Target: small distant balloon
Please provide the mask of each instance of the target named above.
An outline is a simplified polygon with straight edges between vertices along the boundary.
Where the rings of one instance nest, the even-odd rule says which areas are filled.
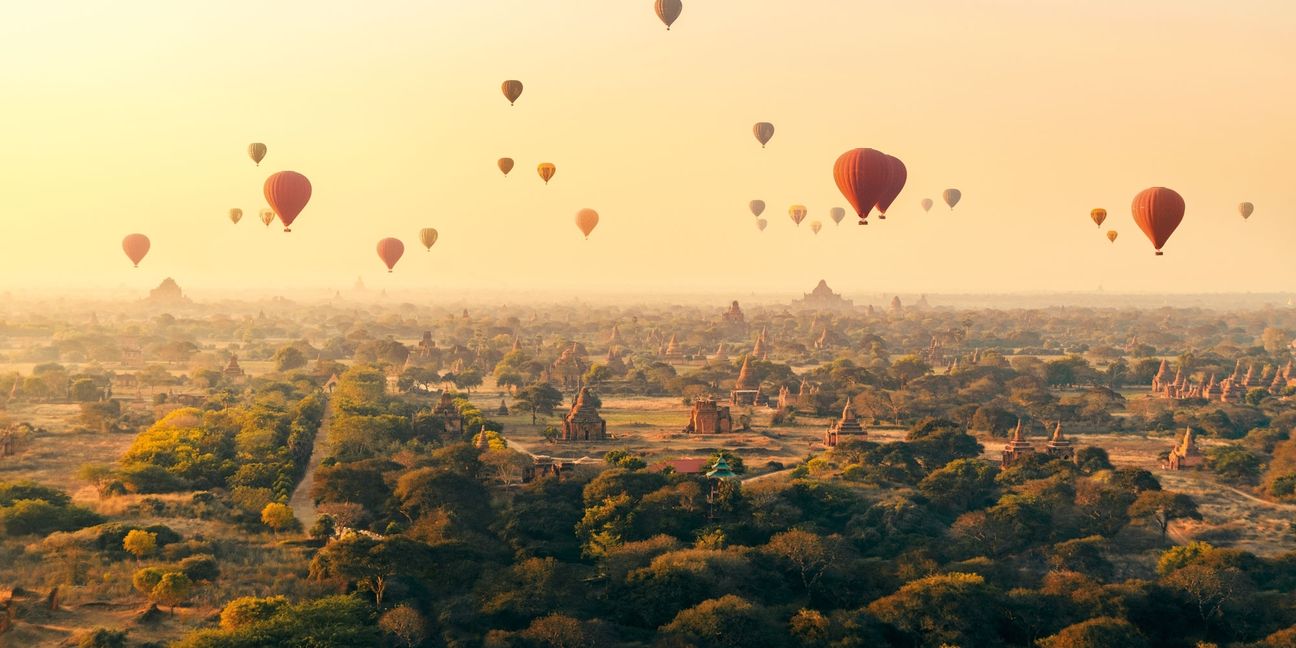
[[[501,89],[504,95],[510,103],[510,106],[514,104],[523,92],[523,85],[521,81],[515,80],[507,80],[502,83]]]
[[[758,142],[764,147],[770,141],[774,134],[774,125],[768,122],[758,122],[753,127],[753,133]]]
[[[292,224],[310,200],[312,193],[312,186],[309,180],[302,174],[292,171],[282,171],[272,175],[265,181],[263,189],[266,200],[283,223],[285,232],[290,232]]]
[[[238,208],[233,208],[229,210],[228,217],[232,223],[237,225],[241,220],[243,216],[243,210]]]
[[[403,255],[404,251],[404,244],[398,239],[389,237],[379,241],[377,245],[377,254],[387,267],[390,274],[397,263]]]
[[[505,157],[499,159],[497,162],[497,166],[503,175],[507,176],[510,171],[514,168],[514,160],[511,158]]]
[[[575,220],[577,226],[587,239],[599,222],[599,215],[594,209],[584,208],[577,213]]]
[[[429,252],[438,239],[438,231],[433,228],[422,228],[419,234],[421,243],[423,244]]]
[[[1181,195],[1171,189],[1160,187],[1153,187],[1140,192],[1134,199],[1132,205],[1134,220],[1153,244],[1158,257],[1163,255],[1162,249],[1182,221],[1186,210],[1185,202]]]
[[[1238,205],[1238,210],[1240,214],[1244,219],[1248,219],[1254,211],[1254,205],[1250,202],[1243,202]]]
[[[822,227],[822,222],[818,220],[815,220],[810,223],[810,228],[812,232],[816,235],[821,231]]]
[[[762,200],[752,200],[749,204],[750,210],[754,217],[759,217],[764,211],[766,207],[766,203]]]
[[[762,218],[757,218],[756,225],[759,231],[764,231],[768,224],[767,220]]]
[[[925,212],[929,212],[934,205],[934,201],[929,198],[924,198],[921,202],[921,206]]]
[[[669,31],[672,25],[678,18],[682,11],[682,0],[656,0],[655,5],[655,11],[660,20],[666,25],[666,29]]]
[[[1091,211],[1091,218],[1099,228],[1107,218],[1107,210],[1100,208],[1096,208]]]
[[[538,173],[546,185],[556,172],[556,166],[551,163],[540,163],[537,168]]]
[[[942,195],[944,202],[953,210],[956,205],[961,201],[961,191],[955,188],[945,189]]]
[[[151,244],[149,238],[143,234],[133,233],[125,237],[122,242],[122,246],[123,250],[132,263],[136,268],[150,250]]]
[[[259,214],[259,218],[267,228],[272,223],[275,217],[274,211],[270,209],[262,209]]]
[[[267,146],[262,143],[253,143],[248,145],[248,155],[254,162],[258,166],[267,154]]]
[[[1109,230],[1106,234],[1107,239],[1111,242],[1114,243],[1118,237],[1118,232],[1114,230]]]
[[[789,208],[789,215],[795,224],[799,226],[806,217],[808,213],[808,209],[803,205],[794,205]]]
[[[846,215],[846,209],[839,207],[833,207],[830,211],[830,217],[838,226],[843,221]]]

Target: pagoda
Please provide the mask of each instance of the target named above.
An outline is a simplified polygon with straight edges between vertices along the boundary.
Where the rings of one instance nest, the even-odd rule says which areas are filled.
[[[622,343],[622,340],[619,329],[619,325],[614,324],[608,339],[607,344],[611,347]]]
[[[804,295],[802,299],[793,302],[793,307],[799,308],[823,310],[838,310],[853,309],[854,305],[852,301],[843,298],[828,287],[825,280],[821,279],[812,292]]]
[[[236,354],[231,356],[223,372],[226,377],[235,379],[244,377],[245,373],[238,362],[238,357]]]
[[[1075,448],[1070,440],[1066,439],[1063,434],[1061,422],[1059,420],[1051,437],[1045,448],[1045,452],[1055,458],[1067,461],[1074,461],[1075,457]]]
[[[1024,439],[1023,428],[1020,418],[1009,442],[1003,449],[1001,463],[1005,466],[1009,466],[1035,452],[1033,447]]]
[[[433,410],[433,415],[441,419],[444,433],[449,436],[459,436],[463,434],[465,421],[454,401],[453,397],[448,392],[442,394],[438,403]]]
[[[732,301],[729,309],[722,316],[723,321],[730,324],[745,324],[745,316],[739,305],[737,300]]]
[[[758,359],[765,360],[768,358],[768,344],[766,340],[766,331],[763,326],[756,340],[751,352],[751,355],[757,357]]]
[[[753,374],[750,365],[750,356],[745,355],[737,378],[730,396],[730,401],[736,405],[756,405],[760,400],[760,384]]]
[[[565,441],[599,441],[607,439],[606,422],[599,414],[587,387],[582,387],[579,392],[569,412],[563,419],[560,440]]]
[[[1169,454],[1165,465],[1167,469],[1176,471],[1199,468],[1204,464],[1204,458],[1197,446],[1192,428],[1188,426],[1181,440],[1172,449]]]
[[[689,422],[683,431],[689,434],[726,434],[733,431],[733,422],[729,405],[721,405],[713,398],[701,398],[693,402],[690,414]]]
[[[680,352],[676,334],[672,334],[663,351],[662,355],[667,359],[682,359],[682,353]]]
[[[825,445],[829,447],[836,447],[840,441],[842,436],[862,438],[867,434],[855,414],[853,406],[853,399],[848,398],[839,419],[832,424],[825,433],[824,440]]]

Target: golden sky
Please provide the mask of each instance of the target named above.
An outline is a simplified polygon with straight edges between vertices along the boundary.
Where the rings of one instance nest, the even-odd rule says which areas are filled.
[[[820,277],[844,292],[995,292],[1071,290],[1191,292],[1292,290],[1296,195],[1291,152],[1296,142],[1296,3],[1267,0],[914,0],[689,0],[671,32],[654,17],[651,0],[297,1],[65,0],[0,6],[0,190],[3,219],[0,288],[148,288],[170,275],[191,291],[266,291],[348,286],[361,275],[371,288],[438,291],[694,291],[736,294],[809,290]],[[846,205],[831,179],[838,154],[863,145],[904,159],[910,180],[885,223],[833,226],[827,210]],[[1154,184],[1176,188],[1188,201],[1187,217],[1160,259],[1132,222],[1128,205],[1136,192]],[[264,177],[286,168],[310,177],[316,193],[289,235],[256,222]],[[395,274],[386,275],[373,247],[385,235],[403,239],[408,249]],[[121,254],[120,239],[131,231],[149,234],[154,247],[138,271]],[[953,185],[965,194],[957,210],[920,211],[919,201]],[[598,209],[603,221],[587,242],[572,222],[582,207]],[[826,224],[818,237],[786,216],[795,202]],[[768,202],[769,229],[759,234],[746,205],[754,197]],[[766,151],[750,135],[753,122],[772,121],[778,130]],[[511,77],[527,85],[516,107],[509,107],[498,86]],[[436,227],[442,236],[430,254],[417,244],[420,227]],[[259,169],[245,155],[253,140],[270,146]],[[543,160],[559,167],[547,188],[534,171]],[[1099,205],[1112,212],[1101,232],[1087,218]],[[507,180],[494,167],[501,155],[518,160]],[[1249,222],[1236,215],[1242,199],[1257,205]],[[237,227],[225,218],[230,206],[248,214]],[[1101,234],[1110,227],[1121,233],[1113,246]]]

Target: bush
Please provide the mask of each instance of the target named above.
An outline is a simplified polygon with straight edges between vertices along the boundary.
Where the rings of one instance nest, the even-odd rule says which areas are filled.
[[[41,499],[17,500],[13,505],[0,509],[0,519],[3,523],[7,535],[47,534],[59,531],[72,531],[96,524],[102,521],[101,517],[87,509],[70,505],[60,506]]]

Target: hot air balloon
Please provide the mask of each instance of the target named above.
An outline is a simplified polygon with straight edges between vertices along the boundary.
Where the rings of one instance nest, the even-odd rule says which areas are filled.
[[[404,249],[404,245],[400,240],[388,237],[379,241],[377,245],[377,251],[378,255],[388,268],[389,273],[391,273],[395,265],[403,255]]]
[[[752,200],[749,204],[750,211],[752,212],[753,216],[758,217],[762,214],[766,207],[766,203],[762,200]]]
[[[267,201],[284,225],[284,232],[290,232],[292,224],[310,200],[312,192],[312,186],[308,179],[302,174],[292,171],[282,171],[272,175],[265,181],[263,189]]]
[[[126,236],[122,242],[122,246],[123,250],[136,268],[149,251],[151,246],[150,241],[146,235],[135,233]]]
[[[665,24],[668,31],[673,23],[677,20],[682,11],[682,4],[681,0],[656,0],[655,5],[655,11],[660,20]]]
[[[1111,242],[1114,243],[1118,237],[1118,232],[1114,230],[1109,230],[1106,234],[1107,239]]]
[[[763,148],[774,135],[774,128],[773,124],[766,122],[758,122],[753,127],[753,133],[756,139],[761,143]]]
[[[839,207],[835,207],[830,210],[830,216],[834,222],[839,226],[842,221],[846,215],[846,209]]]
[[[538,173],[546,185],[556,172],[556,166],[551,163],[541,163],[537,168]]]
[[[438,239],[438,233],[436,229],[432,228],[422,228],[419,234],[421,242],[429,252]]]
[[[835,162],[833,173],[837,186],[858,215],[860,224],[867,224],[867,219],[872,208],[876,205],[889,177],[890,165],[886,155],[873,149],[857,148],[842,154]]]
[[[789,215],[795,224],[799,226],[806,217],[808,213],[808,209],[803,205],[794,205],[789,208]]]
[[[243,216],[243,211],[238,208],[233,208],[229,210],[229,218],[233,224],[238,224],[241,220]]]
[[[259,218],[264,225],[268,227],[273,221],[275,217],[274,211],[270,209],[262,209],[259,214]]]
[[[510,103],[512,106],[523,92],[523,83],[517,80],[505,80],[501,87],[503,93]]]
[[[762,218],[758,218],[756,222],[757,227],[759,231],[764,231],[768,225],[767,220]]]
[[[886,219],[886,212],[903,189],[907,181],[907,169],[903,162],[894,156],[886,155],[888,167],[887,181],[878,199],[876,206],[880,213],[878,219]]]
[[[253,143],[248,146],[248,155],[254,162],[258,166],[267,154],[267,148],[265,144],[261,143]]]
[[[957,189],[952,188],[950,189],[946,189],[942,194],[944,202],[953,210],[961,199],[961,191]]]
[[[1096,208],[1091,211],[1091,218],[1100,228],[1107,217],[1107,210],[1100,208]]]
[[[934,201],[929,198],[924,198],[921,202],[921,206],[925,212],[929,212],[934,205]]]
[[[504,157],[497,160],[497,165],[500,171],[506,176],[514,168],[514,162],[512,158]]]
[[[577,213],[575,220],[577,226],[587,239],[599,222],[599,215],[594,209],[584,208]]]
[[[1186,207],[1183,198],[1175,191],[1162,187],[1152,187],[1141,192],[1133,199],[1132,208],[1134,220],[1153,244],[1158,256],[1163,255],[1162,248],[1182,221]]]
[[[1254,211],[1254,205],[1249,202],[1243,202],[1239,204],[1238,209],[1239,212],[1244,219],[1248,219]]]
[[[821,231],[822,227],[822,222],[816,220],[811,222],[810,227],[811,231],[816,235]]]

